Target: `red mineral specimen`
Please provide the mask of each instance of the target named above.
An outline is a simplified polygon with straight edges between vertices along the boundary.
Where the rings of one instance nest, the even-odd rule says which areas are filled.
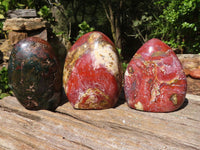
[[[76,41],[69,51],[65,61],[63,76],[63,85],[67,96],[70,102],[74,108],[79,109],[104,109],[112,107],[116,104],[121,88],[121,83],[122,79],[121,68],[119,61],[118,54],[111,40],[107,36],[100,32],[94,31],[95,32],[90,32],[84,35]]]
[[[187,86],[186,77],[183,71],[182,66],[176,55],[170,47],[161,41],[157,39],[151,39],[142,46],[133,57],[128,66],[125,73],[125,96],[129,107],[139,110],[154,112],[169,112],[177,110],[183,103],[185,99],[186,91]]]

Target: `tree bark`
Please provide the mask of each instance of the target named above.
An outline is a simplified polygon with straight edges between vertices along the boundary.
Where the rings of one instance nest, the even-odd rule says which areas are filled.
[[[114,44],[115,44],[117,48],[122,49],[122,42],[121,35],[120,20],[121,12],[120,10],[122,6],[123,2],[123,0],[120,0],[119,8],[116,8],[116,12],[114,15],[114,11],[112,7],[112,2],[110,1],[107,2],[109,3],[103,2],[101,1],[102,4],[105,12],[106,16],[110,23],[111,31],[114,42]]]

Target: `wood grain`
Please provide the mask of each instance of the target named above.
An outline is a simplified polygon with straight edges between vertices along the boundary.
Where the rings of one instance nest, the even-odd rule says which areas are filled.
[[[186,150],[195,150],[200,149],[200,128],[199,124],[200,120],[200,96],[188,94],[187,95],[185,102],[182,108],[177,111],[169,113],[152,113],[139,111],[129,108],[121,97],[122,104],[120,104],[114,108],[102,110],[77,110],[73,109],[69,102],[57,108],[56,112],[45,111],[47,110],[31,111],[25,109],[20,105],[15,97],[7,97],[1,100],[0,101],[0,149],[5,150],[9,149],[14,150],[28,149],[47,150],[56,150],[75,149],[88,150],[92,149],[99,150],[111,150],[115,149],[124,150],[146,150],[144,149],[153,150],[179,150],[177,149]]]
[[[35,9],[17,9],[15,10],[10,10],[7,12],[7,16],[10,18],[30,18],[37,17],[37,13]]]

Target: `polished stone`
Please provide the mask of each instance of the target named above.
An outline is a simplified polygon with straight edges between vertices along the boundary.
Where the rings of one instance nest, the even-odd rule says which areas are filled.
[[[136,53],[133,57],[128,66],[125,73],[125,95],[127,102],[130,107],[138,110],[154,112],[168,112],[176,110],[182,105],[185,99],[186,89],[187,88],[186,77],[183,71],[182,66],[176,55],[170,47],[161,41],[157,39],[151,39],[142,46]]]
[[[95,32],[90,32],[84,35],[76,41],[69,51],[65,61],[63,77],[63,85],[66,94],[73,107],[77,109],[104,109],[113,107],[116,103],[121,89],[122,73],[122,69],[119,60],[118,54],[111,40],[107,36],[100,32],[94,31]]]
[[[13,91],[15,95],[21,104],[26,108],[32,110],[46,109],[53,110],[59,105],[60,101],[61,92],[62,84],[62,76],[59,64],[51,46],[45,41],[39,38],[33,37],[21,40],[19,43],[17,43],[11,53],[8,66],[8,75],[10,84]]]

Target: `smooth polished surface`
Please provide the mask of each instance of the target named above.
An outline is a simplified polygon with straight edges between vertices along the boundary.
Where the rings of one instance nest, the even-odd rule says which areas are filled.
[[[151,39],[142,46],[133,57],[129,64],[125,73],[125,94],[127,102],[130,107],[138,110],[154,112],[168,112],[176,110],[184,103],[187,86],[186,77],[183,71],[182,66],[176,55],[170,47],[161,41],[157,39]]]
[[[76,41],[69,51],[65,61],[63,79],[63,85],[67,96],[74,108],[79,109],[103,109],[112,107],[116,104],[121,88],[122,72],[117,52],[111,40],[107,36],[100,32],[94,31],[95,32],[90,32],[84,35]]]
[[[60,101],[62,82],[61,70],[59,69],[59,65],[53,51],[51,46],[45,41],[39,38],[33,37],[22,40],[16,44],[10,56],[8,67],[8,71],[9,81],[13,91],[15,95],[20,102],[25,108],[33,110],[44,109],[48,109],[53,110],[59,105]]]

